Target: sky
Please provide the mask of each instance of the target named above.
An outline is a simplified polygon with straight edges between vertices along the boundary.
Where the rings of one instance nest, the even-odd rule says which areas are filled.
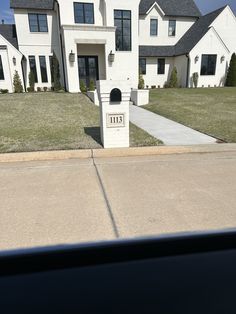
[[[202,13],[205,14],[216,9],[221,7],[227,4],[231,6],[236,15],[236,0],[195,0],[195,1],[199,8]],[[14,22],[12,10],[9,9],[9,4],[10,0],[0,0],[0,24],[3,19],[6,23],[12,23]]]

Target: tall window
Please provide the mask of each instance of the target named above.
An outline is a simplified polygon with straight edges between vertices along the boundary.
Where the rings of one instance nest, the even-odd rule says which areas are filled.
[[[139,61],[139,73],[143,75],[147,74],[146,73],[146,59],[144,58],[140,58]]]
[[[157,36],[158,34],[158,20],[156,19],[151,19],[150,22],[150,35],[153,36]]]
[[[48,82],[47,69],[46,64],[46,60],[45,56],[39,56],[40,68],[41,73],[41,77],[42,83],[46,83]]]
[[[54,83],[54,74],[53,71],[54,73],[53,66],[53,56],[49,56],[50,69],[51,77],[51,83]]]
[[[116,50],[119,51],[131,51],[131,11],[127,10],[114,10],[114,23],[116,27]]]
[[[28,14],[29,22],[30,32],[48,32],[47,14]]]
[[[29,59],[30,71],[32,71],[34,75],[35,81],[35,83],[38,83],[37,71],[36,64],[35,56],[29,56]]]
[[[92,3],[87,3],[75,2],[74,5],[74,13],[75,23],[90,24],[94,24],[94,4]]]
[[[171,36],[175,36],[176,34],[176,20],[169,20],[169,26],[168,35]]]
[[[163,58],[158,58],[158,69],[157,73],[160,74],[165,74],[165,59]]]
[[[217,55],[202,55],[201,70],[201,75],[215,75],[216,67],[216,65]]]
[[[0,80],[4,80],[5,78],[4,79],[4,74],[2,61],[1,54],[0,56]]]

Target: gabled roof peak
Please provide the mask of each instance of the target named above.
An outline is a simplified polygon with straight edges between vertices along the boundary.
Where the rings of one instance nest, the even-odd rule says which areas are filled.
[[[139,13],[144,16],[153,5],[155,3],[157,3],[160,8],[162,9],[165,14],[165,15],[172,16],[193,17],[197,17],[201,16],[201,14],[198,8],[193,0],[141,0],[139,8]]]

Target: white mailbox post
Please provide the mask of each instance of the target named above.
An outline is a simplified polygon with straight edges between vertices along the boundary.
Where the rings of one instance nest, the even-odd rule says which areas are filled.
[[[101,138],[104,148],[108,148],[129,147],[129,107],[131,92],[131,86],[130,81],[112,81],[102,80],[97,82],[97,89],[99,97],[100,105],[100,118],[101,134]]]

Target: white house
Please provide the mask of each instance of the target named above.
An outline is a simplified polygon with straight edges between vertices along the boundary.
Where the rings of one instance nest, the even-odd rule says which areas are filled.
[[[76,93],[80,91],[80,85],[82,80],[87,87],[92,80],[129,80],[132,87],[137,89],[139,73],[143,74],[146,87],[163,87],[169,79],[172,69],[176,66],[178,73],[179,85],[183,87],[189,87],[193,85],[192,76],[196,71],[199,75],[199,87],[223,86],[229,62],[232,52],[236,52],[236,17],[228,5],[204,16],[199,11],[193,0],[82,0],[11,0],[11,8],[14,9],[15,25],[0,25],[0,89],[6,88],[13,92],[12,81],[15,69],[19,72],[25,87],[29,86],[28,77],[30,70],[35,74],[36,87],[51,87],[51,57],[54,51],[60,64],[61,82],[67,91]],[[16,29],[16,33],[9,33],[9,29]]]

